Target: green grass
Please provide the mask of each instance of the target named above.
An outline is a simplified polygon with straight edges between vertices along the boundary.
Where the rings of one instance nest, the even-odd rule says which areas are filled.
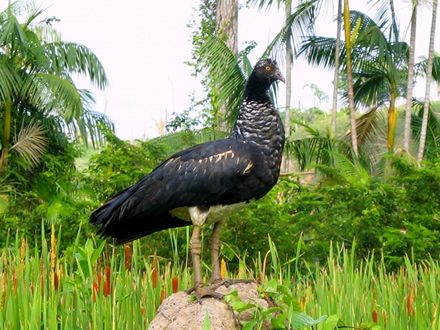
[[[57,329],[122,329],[145,328],[153,319],[162,299],[177,290],[182,291],[192,285],[192,275],[185,263],[172,262],[159,257],[142,255],[139,243],[115,248],[104,242],[97,243],[90,240],[82,246],[73,241],[72,248],[61,255],[54,235],[48,238],[42,237],[42,248],[38,249],[17,238],[11,239],[1,252],[0,273],[0,329],[37,329],[44,328]],[[312,268],[296,253],[296,258],[284,263],[278,259],[275,246],[270,242],[271,249],[264,259],[255,260],[252,266],[241,263],[240,275],[228,273],[229,277],[259,278],[263,280],[263,290],[273,297],[287,311],[295,306],[316,319],[324,315],[330,316],[325,321],[315,325],[315,329],[334,329],[336,325],[367,329],[439,329],[440,282],[439,261],[430,259],[420,264],[412,264],[408,258],[405,265],[396,273],[387,273],[381,261],[372,256],[367,260],[355,261],[353,251],[332,249],[338,253],[329,255],[327,268]],[[373,314],[377,315],[377,323],[373,322]],[[206,275],[209,269],[204,265]]]

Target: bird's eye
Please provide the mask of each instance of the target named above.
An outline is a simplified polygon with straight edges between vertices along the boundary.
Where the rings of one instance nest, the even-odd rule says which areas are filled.
[[[270,66],[266,66],[265,69],[266,71],[270,71],[271,69],[271,67]]]

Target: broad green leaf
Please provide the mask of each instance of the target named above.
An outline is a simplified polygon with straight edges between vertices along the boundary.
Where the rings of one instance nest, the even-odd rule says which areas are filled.
[[[315,325],[320,323],[324,321],[327,317],[327,315],[322,316],[319,318],[315,320],[309,315],[305,313],[301,312],[294,312],[292,315],[290,322],[293,327],[296,328],[302,328]]]
[[[333,315],[328,316],[324,323],[323,328],[322,330],[333,330],[337,328],[340,323],[340,322],[342,319],[342,317],[341,316],[337,314],[333,314]]]

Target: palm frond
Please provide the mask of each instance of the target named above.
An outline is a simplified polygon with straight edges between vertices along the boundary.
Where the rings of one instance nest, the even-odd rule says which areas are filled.
[[[58,75],[62,75],[66,73],[76,73],[88,76],[92,82],[99,88],[104,88],[107,84],[107,77],[103,66],[95,54],[88,48],[86,46],[74,43],[64,42],[54,42],[45,44],[44,47],[45,56],[49,61],[49,67],[47,68],[48,72]]]
[[[435,81],[439,82],[440,80],[440,56],[436,55],[438,56],[434,56],[433,61],[433,66],[432,77]],[[419,62],[415,64],[414,69],[415,69],[415,73],[420,76],[426,76],[427,68],[427,59],[425,58]]]
[[[337,152],[330,151],[330,153],[337,164],[336,167],[338,171],[347,181],[352,182],[358,182],[367,183],[370,178],[370,174],[364,166],[357,157],[353,157],[349,158],[342,154]]]
[[[301,43],[297,56],[304,56],[308,63],[315,66],[330,69],[334,68],[335,62],[335,50],[336,52],[335,44],[336,40],[333,38],[312,36],[310,37],[305,37]],[[345,56],[345,48],[341,46],[341,52],[344,52],[339,56]]]
[[[45,136],[45,132],[44,128],[37,123],[32,121],[26,125],[22,125],[20,130],[13,140],[13,144],[10,150],[15,150],[19,155],[23,157],[30,166],[36,166],[39,162],[46,149],[47,144],[48,140]]]
[[[229,122],[234,122],[238,113],[239,105],[241,101],[243,91],[243,87],[246,81],[244,74],[241,68],[239,59],[231,51],[223,41],[215,37],[208,37],[204,42],[200,49],[199,68],[207,73],[212,81],[210,82],[215,99],[216,104],[218,108],[225,106],[229,113],[226,114]],[[247,55],[243,53],[240,53],[241,59]]]
[[[426,134],[425,149],[425,154],[427,158],[432,158],[437,157],[440,153],[440,119],[438,115],[434,113],[432,108],[432,104],[430,104],[428,118],[428,122]],[[417,143],[420,143],[420,139],[422,123],[424,107],[424,102],[416,101],[412,103],[415,114],[412,115],[411,126],[412,132],[414,139]]]
[[[21,84],[21,78],[8,60],[4,56],[0,54],[0,102],[3,103],[8,99],[10,99],[12,93],[14,94],[18,92]]]
[[[303,36],[313,34],[314,28],[314,22],[323,2],[318,0],[312,0],[310,1],[302,2],[297,6],[292,14],[287,17],[284,25],[267,47],[263,55],[264,56],[268,56],[274,52],[285,48],[284,46],[289,40],[293,46],[294,53],[298,53],[298,50],[301,46],[302,38]]]
[[[286,148],[286,152],[294,157],[298,162],[299,167],[302,172],[309,167],[314,164],[329,166],[334,166],[334,160],[329,151],[334,151],[338,150],[342,141],[332,138],[328,130],[324,135],[316,129],[301,122],[293,121],[295,123],[300,126],[304,127],[309,136],[304,138],[288,141]]]
[[[47,73],[36,73],[25,77],[21,91],[21,97],[27,99],[32,103],[49,113],[56,113],[62,117],[67,123],[71,122],[74,118],[78,118],[82,115],[83,111],[80,94],[74,85],[69,81],[59,76]]]
[[[6,45],[12,46],[12,48],[9,48],[9,51],[22,50],[26,50],[27,38],[25,32],[22,26],[18,21],[16,17],[10,14],[7,9],[1,13],[0,30],[0,46],[3,47]]]
[[[356,121],[357,136],[359,144],[366,144],[367,142],[371,142],[375,140],[375,138],[381,129],[382,122],[379,120],[378,107],[373,107],[367,112],[358,118]]]
[[[168,146],[167,155],[170,156],[175,153],[185,148],[193,146],[193,145],[225,138],[227,137],[229,133],[211,129],[207,128],[197,130],[183,131],[170,133],[153,139],[149,140],[149,142],[157,144],[163,144]]]
[[[82,116],[73,120],[67,126],[67,132],[71,135],[74,140],[78,138],[87,146],[90,142],[93,147],[101,145],[105,140],[105,132],[109,130],[114,132],[114,124],[110,118],[106,115],[102,113],[94,111],[90,109],[85,109]]]

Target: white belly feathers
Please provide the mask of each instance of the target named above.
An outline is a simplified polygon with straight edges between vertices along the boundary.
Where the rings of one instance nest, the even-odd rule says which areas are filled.
[[[249,205],[249,202],[241,202],[236,204],[228,205],[218,205],[212,206],[207,209],[203,209],[196,206],[194,207],[183,207],[177,208],[171,211],[171,214],[183,220],[192,221],[193,225],[201,226],[206,223],[213,223],[226,220],[227,217],[235,213],[239,210]]]

